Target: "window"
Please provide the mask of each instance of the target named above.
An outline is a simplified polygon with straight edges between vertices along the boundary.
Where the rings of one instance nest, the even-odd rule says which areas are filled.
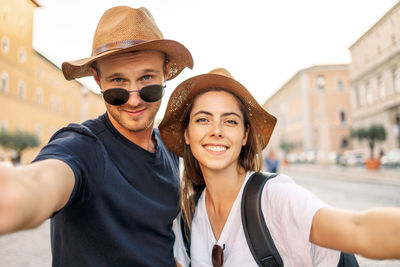
[[[379,97],[382,99],[384,99],[386,96],[386,91],[383,80],[382,76],[378,76],[377,81]]]
[[[43,95],[42,90],[41,88],[37,88],[36,93],[36,103],[39,105],[43,104],[42,103],[42,99]]]
[[[400,72],[398,68],[395,68],[393,71],[392,75],[393,77],[393,84],[394,90],[396,93],[400,93]]]
[[[356,87],[354,91],[355,99],[355,106],[357,107],[361,107],[360,89],[359,87]]]
[[[325,77],[321,75],[316,78],[316,83],[317,89],[321,90],[325,88]]]
[[[346,124],[347,122],[347,116],[346,111],[342,110],[339,112],[339,120],[341,124]]]
[[[9,45],[9,40],[7,36],[3,36],[1,40],[1,44],[2,50],[4,53],[8,53],[10,44]]]
[[[8,91],[8,74],[4,72],[3,72],[1,76],[1,93],[6,94]]]
[[[374,99],[373,98],[373,93],[372,89],[369,84],[369,83],[368,81],[365,85],[366,99],[367,104],[372,104]]]
[[[337,90],[342,91],[343,91],[344,87],[344,83],[342,79],[338,79],[337,82]]]
[[[24,81],[19,81],[18,86],[18,95],[20,99],[24,99],[25,97],[25,85]]]
[[[26,51],[24,47],[20,47],[18,53],[19,60],[21,63],[25,62],[26,58]]]

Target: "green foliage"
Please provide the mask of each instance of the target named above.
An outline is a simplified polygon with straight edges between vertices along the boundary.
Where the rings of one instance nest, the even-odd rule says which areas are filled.
[[[17,152],[17,156],[15,160],[14,159],[15,163],[19,163],[21,158],[22,151],[30,147],[36,147],[40,145],[40,141],[38,137],[36,135],[29,133],[21,131],[17,131],[12,133],[10,133],[6,131],[1,131],[0,134],[0,146],[6,148],[15,150]]]
[[[386,140],[386,132],[385,128],[381,125],[377,124],[374,124],[369,127],[366,128],[362,127],[354,129],[351,130],[351,137],[358,139],[361,143],[361,141],[366,140],[368,143],[370,150],[370,157],[374,159],[374,149],[375,145],[377,142]]]
[[[283,150],[285,157],[287,156],[290,151],[294,148],[294,144],[287,141],[288,140],[282,139],[280,142],[280,143],[279,147]]]

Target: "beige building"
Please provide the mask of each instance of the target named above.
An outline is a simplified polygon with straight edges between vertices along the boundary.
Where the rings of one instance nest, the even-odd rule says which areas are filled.
[[[350,65],[351,95],[351,102],[354,127],[368,127],[372,124],[381,124],[386,128],[387,137],[386,141],[378,144],[375,153],[381,148],[386,152],[391,149],[396,147],[400,147],[400,1],[390,10],[349,48],[351,55],[352,61]],[[360,147],[367,151],[368,147],[364,145]],[[357,142],[355,146],[360,146]]]
[[[41,142],[41,146],[45,144],[56,130],[72,122],[78,123],[90,118],[96,117],[105,111],[105,107],[102,98],[77,81],[65,81],[61,69],[32,48],[33,28],[33,19],[35,8],[39,7],[38,2],[31,0],[0,0],[0,129],[11,131],[21,130],[37,134]],[[31,161],[40,148],[27,151],[23,156],[23,163]],[[12,151],[5,151],[0,148],[0,156],[4,156],[9,160]]]
[[[340,153],[344,149],[350,147],[349,137],[351,122],[350,96],[349,98],[350,87],[347,63],[340,65],[318,65],[303,69],[298,72],[289,80],[273,95],[263,104],[264,108],[277,117],[278,121],[267,149],[272,149],[277,152],[282,159],[283,153],[279,145],[284,141],[293,145],[289,160],[310,161],[317,161],[321,163],[327,163],[335,160],[335,153]]]

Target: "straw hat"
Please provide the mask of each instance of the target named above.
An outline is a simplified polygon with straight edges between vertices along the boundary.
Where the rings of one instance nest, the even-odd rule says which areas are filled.
[[[158,127],[160,131],[162,139],[170,151],[182,157],[183,153],[184,140],[183,136],[184,128],[184,120],[183,116],[186,108],[192,99],[203,90],[210,88],[221,88],[233,93],[241,99],[249,112],[250,120],[254,123],[257,136],[261,143],[262,150],[268,143],[277,120],[276,118],[263,109],[245,87],[240,83],[233,79],[232,75],[226,69],[220,68],[210,71],[209,73],[196,76],[186,80],[179,85],[173,92],[169,100],[164,118]]]
[[[167,80],[173,79],[186,67],[193,68],[193,59],[188,49],[176,41],[164,39],[151,14],[146,8],[133,8],[126,6],[118,6],[107,10],[100,19],[94,36],[91,57],[63,63],[62,68],[65,78],[69,80],[91,75],[89,68],[94,61],[106,56],[128,52],[142,50],[157,50],[165,53],[171,66],[170,70],[167,76]]]

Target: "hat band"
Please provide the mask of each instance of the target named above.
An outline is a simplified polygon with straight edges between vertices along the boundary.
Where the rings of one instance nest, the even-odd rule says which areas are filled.
[[[105,44],[97,48],[92,52],[92,56],[96,56],[100,54],[110,50],[121,49],[136,45],[142,43],[146,42],[146,40],[121,40],[123,41],[118,41],[110,43]]]

